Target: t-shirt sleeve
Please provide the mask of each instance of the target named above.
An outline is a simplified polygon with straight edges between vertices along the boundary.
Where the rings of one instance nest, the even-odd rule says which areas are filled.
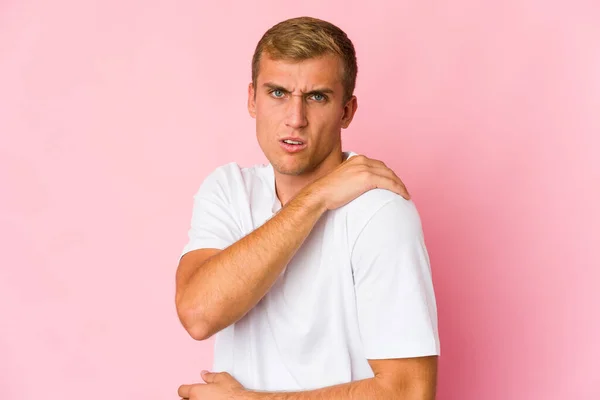
[[[194,196],[191,223],[188,233],[188,241],[183,250],[181,256],[192,250],[204,248],[224,249],[241,238],[241,230],[235,218],[234,207],[231,203],[231,197],[229,193],[229,187],[224,167],[220,167],[211,173],[202,183]]]
[[[371,217],[358,236],[354,245],[351,257],[354,276],[359,326],[366,359],[408,358],[440,354],[440,349],[437,324],[437,310],[428,254],[425,245],[420,218],[413,202],[397,197],[384,205]]]

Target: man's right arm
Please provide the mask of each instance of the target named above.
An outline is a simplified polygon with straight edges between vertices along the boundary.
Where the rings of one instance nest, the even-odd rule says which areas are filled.
[[[372,188],[389,189],[409,199],[406,189],[398,177],[381,162],[361,156],[355,156],[341,164],[336,170],[305,188],[273,217],[258,228],[223,250],[213,249],[192,250],[181,258],[176,277],[176,305],[179,318],[188,333],[197,340],[205,339],[237,321],[253,308],[268,291],[309,234],[316,223],[325,211],[340,207]]]
[[[309,234],[313,227],[326,209],[315,192],[305,191],[292,200],[267,222],[252,232],[223,250],[211,249],[204,249],[192,251],[183,256],[177,271],[176,282],[176,304],[179,317],[183,325],[194,339],[203,340],[240,319],[266,294],[282,271]]]

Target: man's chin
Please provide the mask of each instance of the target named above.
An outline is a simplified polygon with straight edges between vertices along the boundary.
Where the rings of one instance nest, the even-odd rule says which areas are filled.
[[[311,171],[310,165],[302,165],[296,164],[294,165],[274,165],[274,169],[275,168],[279,174],[291,176],[299,176]]]
[[[287,168],[283,167],[285,168],[276,168],[278,173],[283,174],[281,175],[295,176],[299,176],[306,172],[306,168]]]

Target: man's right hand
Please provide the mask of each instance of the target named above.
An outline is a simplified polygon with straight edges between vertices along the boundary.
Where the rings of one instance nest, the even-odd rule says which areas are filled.
[[[348,159],[343,162],[335,169],[326,175],[316,180],[304,189],[316,194],[326,210],[332,210],[343,206],[368,191],[377,188],[386,189],[396,193],[408,200],[410,196],[405,186],[395,173],[382,162],[362,155],[358,155]]]

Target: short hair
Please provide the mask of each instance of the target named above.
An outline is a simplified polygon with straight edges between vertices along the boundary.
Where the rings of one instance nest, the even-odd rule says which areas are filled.
[[[283,21],[270,28],[262,37],[258,43],[252,59],[252,82],[255,89],[262,55],[266,53],[271,58],[275,60],[287,60],[300,61],[328,54],[333,54],[339,56],[343,63],[342,82],[344,89],[344,102],[348,101],[352,96],[354,92],[358,70],[355,49],[353,44],[344,31],[331,23],[313,17],[299,17]]]

